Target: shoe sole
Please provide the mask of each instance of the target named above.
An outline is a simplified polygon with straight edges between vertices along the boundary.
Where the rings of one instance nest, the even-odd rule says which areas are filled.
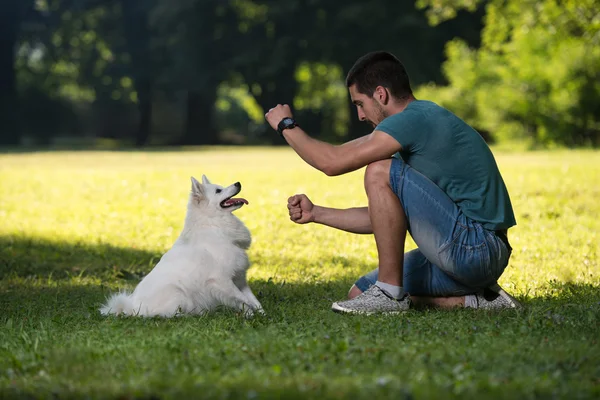
[[[402,314],[408,310],[391,311],[383,312],[377,312],[359,311],[345,308],[341,306],[337,303],[332,303],[332,311],[338,313],[342,314],[363,315],[373,315],[377,314],[384,315],[395,315]]]

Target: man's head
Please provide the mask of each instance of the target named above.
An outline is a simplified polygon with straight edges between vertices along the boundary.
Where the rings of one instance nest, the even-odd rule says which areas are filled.
[[[365,55],[358,59],[347,75],[346,84],[349,89],[352,100],[357,107],[359,120],[371,123],[374,127],[385,118],[390,115],[393,107],[413,98],[408,75],[404,66],[395,56],[388,52],[376,51]]]

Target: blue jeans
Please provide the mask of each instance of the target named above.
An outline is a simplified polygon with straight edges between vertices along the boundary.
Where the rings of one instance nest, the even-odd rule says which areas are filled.
[[[392,189],[400,200],[407,219],[408,231],[419,248],[404,254],[403,275],[403,285],[405,290],[412,295],[439,297],[446,296],[459,296],[473,293],[496,282],[503,272],[508,262],[511,252],[510,245],[499,237],[495,231],[486,230],[481,224],[464,215],[456,204],[434,183],[400,159],[393,158],[390,170],[390,182]],[[355,284],[363,292],[376,282],[378,274],[377,269],[359,279]]]

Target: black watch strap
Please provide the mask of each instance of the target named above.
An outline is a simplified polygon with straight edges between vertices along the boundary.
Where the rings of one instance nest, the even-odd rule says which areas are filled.
[[[277,131],[282,137],[283,135],[283,130],[287,129],[291,129],[298,126],[297,122],[292,118],[288,117],[282,119],[279,123],[277,127]]]

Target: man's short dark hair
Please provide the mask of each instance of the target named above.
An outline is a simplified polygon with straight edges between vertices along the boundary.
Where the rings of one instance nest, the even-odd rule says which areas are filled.
[[[377,86],[387,87],[394,98],[401,99],[406,98],[412,94],[409,78],[404,65],[392,53],[381,51],[375,51],[367,54],[358,59],[349,72],[346,79],[347,88],[355,84],[358,92],[372,97]]]

